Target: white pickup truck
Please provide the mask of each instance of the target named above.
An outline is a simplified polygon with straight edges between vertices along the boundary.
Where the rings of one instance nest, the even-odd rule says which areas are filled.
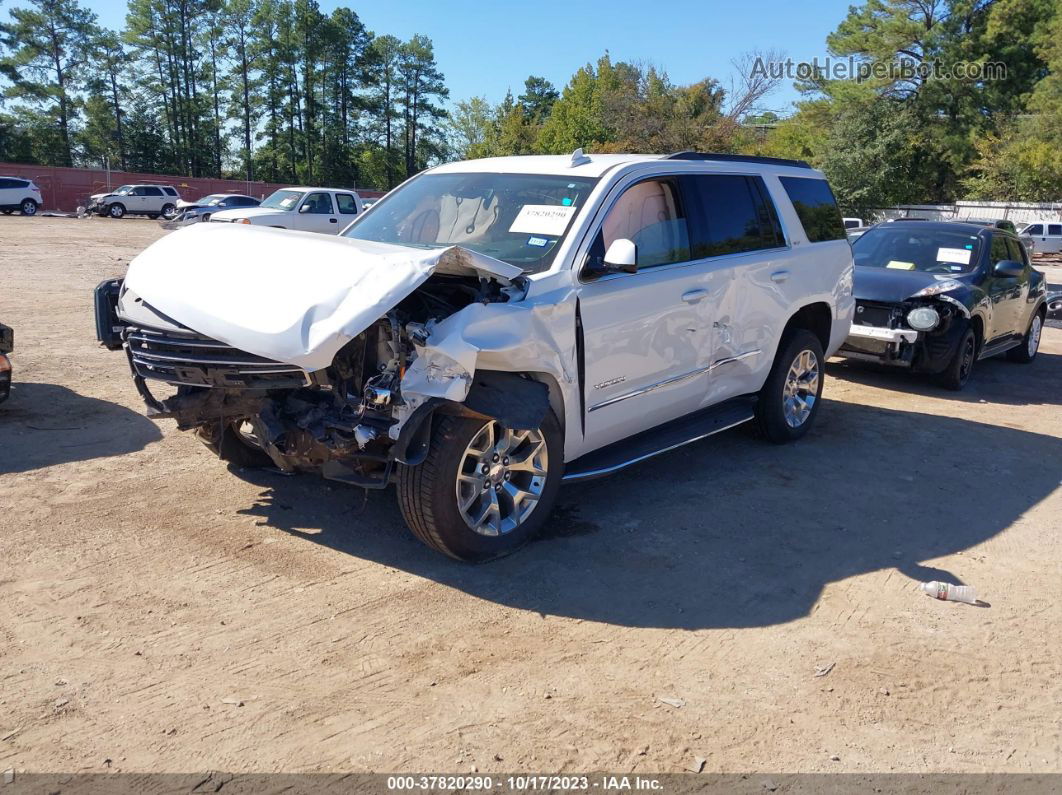
[[[277,190],[256,207],[240,208],[213,213],[210,222],[246,224],[329,234],[337,234],[347,227],[362,211],[362,200],[355,191],[313,187],[291,187]]]

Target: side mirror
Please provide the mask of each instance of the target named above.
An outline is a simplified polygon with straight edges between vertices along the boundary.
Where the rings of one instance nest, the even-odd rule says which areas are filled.
[[[311,211],[312,207],[309,203],[301,205],[298,211],[301,214],[307,213]]]
[[[637,247],[630,239],[621,238],[615,240],[609,247],[604,257],[604,263],[606,268],[611,271],[618,272],[635,273],[637,269]]]
[[[586,264],[582,272],[583,278],[594,279],[613,273],[637,273],[637,249],[635,244],[628,239],[621,238],[613,241],[606,252],[602,263],[588,257]]]
[[[1006,278],[1016,278],[1020,277],[1024,274],[1025,268],[1024,264],[1010,260],[1001,260],[994,265],[993,272],[995,276]]]

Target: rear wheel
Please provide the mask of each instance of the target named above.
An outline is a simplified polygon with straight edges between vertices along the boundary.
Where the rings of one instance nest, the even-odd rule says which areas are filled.
[[[126,208],[121,203],[117,203],[110,204],[107,210],[107,214],[112,218],[119,219],[125,216]]]
[[[238,467],[247,468],[262,468],[274,466],[274,462],[259,444],[250,423],[245,420],[238,420],[222,427],[216,424],[203,425],[196,428],[196,434],[206,447],[221,459]]]
[[[162,206],[161,212],[162,216],[167,219],[171,219],[176,213],[176,207],[173,203],[168,203]]]
[[[510,430],[497,421],[436,415],[427,458],[416,467],[399,466],[397,484],[399,505],[409,528],[425,544],[451,557],[470,562],[485,561],[511,553],[532,538],[547,520],[560,485],[563,466],[563,442],[559,424],[551,411],[536,430]]]
[[[959,391],[963,389],[969,380],[977,355],[977,339],[975,331],[971,328],[967,328],[963,335],[953,358],[946,368],[937,377],[938,382],[942,386],[953,391]]]
[[[823,366],[825,357],[818,336],[804,329],[797,329],[783,340],[770,373],[759,394],[756,410],[756,418],[760,430],[767,439],[775,443],[786,443],[800,438],[809,430],[819,409],[824,377]]]
[[[1020,363],[1029,363],[1036,357],[1042,333],[1043,321],[1043,313],[1038,311],[1032,318],[1028,329],[1020,345],[1007,352],[1007,359]]]
[[[38,207],[37,202],[32,199],[26,199],[21,203],[20,208],[21,214],[25,216],[32,216],[36,215]]]

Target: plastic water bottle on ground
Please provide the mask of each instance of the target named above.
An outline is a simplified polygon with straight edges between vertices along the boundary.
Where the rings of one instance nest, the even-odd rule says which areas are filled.
[[[977,604],[975,588],[971,586],[962,586],[936,581],[921,583],[921,588],[926,595],[942,600],[963,602],[969,604]]]

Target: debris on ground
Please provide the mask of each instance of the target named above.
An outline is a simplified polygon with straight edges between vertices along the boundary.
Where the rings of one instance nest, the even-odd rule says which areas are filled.
[[[677,709],[683,707],[686,703],[684,699],[676,697],[663,697],[657,696],[659,702]]]
[[[233,705],[239,707],[244,706],[244,701],[238,698],[234,697],[226,697],[221,699],[221,703],[229,705]]]
[[[827,675],[832,671],[836,664],[835,662],[831,662],[827,664],[816,668],[814,676],[817,677],[823,677]]]
[[[695,773],[701,773],[707,760],[703,757],[696,757],[691,764],[687,766],[688,770]]]

